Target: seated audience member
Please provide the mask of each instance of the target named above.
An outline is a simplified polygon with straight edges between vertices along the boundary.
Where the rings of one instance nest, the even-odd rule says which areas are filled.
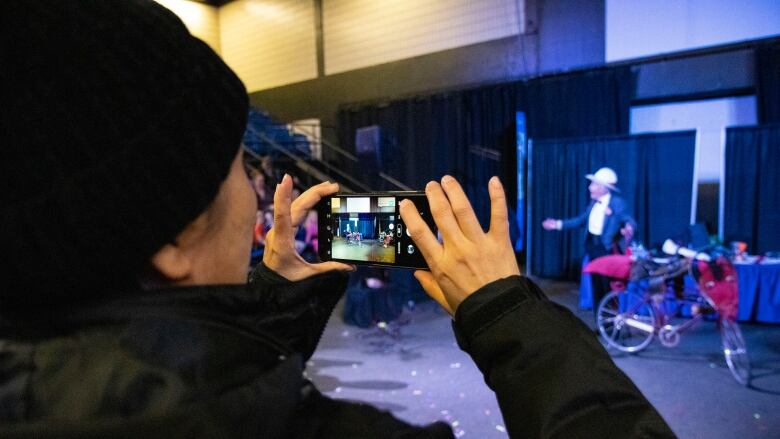
[[[265,243],[265,237],[267,232],[266,227],[265,220],[264,216],[265,212],[257,209],[256,214],[256,221],[254,226],[253,235],[253,247],[257,248],[260,247],[264,247]]]
[[[261,157],[260,164],[260,171],[264,174],[266,182],[278,182],[282,177],[279,170],[273,166],[273,160],[270,155],[266,155]]]
[[[292,176],[293,184],[293,186],[291,198],[294,202],[297,197],[301,195],[301,189],[302,185],[300,179],[296,176]]]
[[[255,267],[262,262],[262,258],[265,247],[265,240],[266,232],[263,215],[263,211],[257,209],[256,216],[256,221],[253,230],[253,236],[250,261],[250,268]]]
[[[301,190],[297,188],[294,186],[292,190],[291,198],[293,201],[298,198],[301,194]]]
[[[305,246],[302,255],[306,261],[313,262],[318,259],[318,219],[316,210],[310,210],[304,221],[303,229],[305,230],[304,240]]]
[[[267,234],[263,262],[246,277],[257,200],[244,172],[240,143],[246,123],[248,100],[244,85],[207,45],[190,35],[178,17],[151,0],[0,2],[4,50],[1,87],[5,111],[0,129],[0,207],[2,211],[0,313],[0,438],[38,437],[453,438],[450,427],[442,422],[416,427],[370,405],[328,398],[303,376],[303,369],[346,285],[350,266],[334,262],[309,264],[294,252],[293,232],[320,198],[338,191],[337,184],[321,183],[291,202],[292,180],[286,175],[274,192],[274,226]],[[490,230],[484,234],[458,182],[447,177],[427,185],[426,193],[446,247],[441,246],[409,201],[401,202],[401,216],[432,270],[415,273],[425,290],[451,314],[458,343],[472,357],[496,393],[510,437],[673,437],[664,421],[573,313],[549,301],[530,280],[520,275],[509,240],[505,196],[497,178],[489,182],[492,210]]]
[[[258,210],[264,210],[272,204],[273,195],[268,189],[266,185],[266,180],[264,174],[256,169],[252,169],[250,173],[251,182],[256,195]]]
[[[274,212],[273,205],[267,209],[263,212],[264,222],[264,227],[265,233],[267,236],[267,234],[273,226],[274,224]]]
[[[297,227],[294,233],[294,245],[297,253],[302,254],[307,246],[306,241],[306,236],[307,230],[306,232],[305,226],[302,221],[301,227]],[[308,213],[305,215],[308,216]],[[295,200],[291,198],[293,201]]]

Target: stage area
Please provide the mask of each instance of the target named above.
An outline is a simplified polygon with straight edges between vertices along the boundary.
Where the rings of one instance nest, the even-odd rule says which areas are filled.
[[[364,261],[392,263],[395,261],[394,246],[384,247],[379,240],[366,239],[359,241],[347,241],[341,238],[334,238],[332,245],[332,254],[333,258]]]
[[[457,347],[451,328],[451,318],[432,303],[426,302],[404,312],[398,324],[383,325],[363,330],[342,323],[340,308],[334,313],[317,350],[307,366],[307,374],[325,394],[335,398],[368,402],[410,422],[420,424],[442,419],[453,426],[457,438],[499,438],[508,436],[493,393],[487,388],[481,375],[468,356]],[[616,364],[629,375],[681,438],[776,438],[780,427],[780,326],[745,324],[741,326],[747,343],[754,372],[753,388],[741,387],[730,375],[719,347],[719,337],[713,322],[705,322],[700,326],[686,333],[676,348],[666,349],[656,341],[638,355],[612,354]],[[562,282],[539,282],[553,300],[575,310],[578,298],[577,284]],[[577,310],[576,314],[589,323],[592,312]]]

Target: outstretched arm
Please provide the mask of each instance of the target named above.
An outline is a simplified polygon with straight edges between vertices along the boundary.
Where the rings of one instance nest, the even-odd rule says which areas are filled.
[[[575,217],[564,219],[558,219],[548,218],[543,221],[542,225],[545,230],[561,230],[575,228],[584,225],[589,213],[589,209],[586,209],[586,211],[579,215]]]
[[[569,229],[584,226],[589,216],[590,209],[587,209],[579,215],[574,217],[561,220],[561,229]]]

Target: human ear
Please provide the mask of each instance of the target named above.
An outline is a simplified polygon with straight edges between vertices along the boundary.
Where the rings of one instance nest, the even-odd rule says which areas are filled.
[[[165,278],[170,281],[180,281],[186,279],[192,275],[193,267],[193,263],[189,255],[180,247],[174,243],[169,243],[164,246],[152,256],[150,262],[156,271]]]

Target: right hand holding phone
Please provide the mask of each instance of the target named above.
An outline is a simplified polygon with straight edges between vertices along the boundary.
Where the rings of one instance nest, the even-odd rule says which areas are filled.
[[[459,183],[452,176],[445,176],[440,183],[431,181],[425,188],[433,217],[442,235],[443,243],[439,243],[411,201],[403,200],[400,205],[400,214],[413,241],[417,244],[431,271],[417,270],[415,276],[425,291],[451,314],[455,314],[460,303],[480,288],[498,279],[520,274],[510,240],[507,208],[504,190],[498,178],[493,176],[488,185],[491,202],[490,230],[485,233],[475,215],[469,201]]]

